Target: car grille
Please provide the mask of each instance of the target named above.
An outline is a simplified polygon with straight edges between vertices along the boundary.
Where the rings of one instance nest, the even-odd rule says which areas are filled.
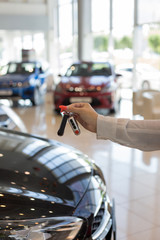
[[[104,201],[103,201],[99,210],[96,216],[94,217],[92,225],[92,234],[97,230],[100,225],[101,222],[104,214],[105,208],[105,206]]]
[[[111,211],[112,207],[108,198],[104,198],[100,207],[97,213],[94,217],[92,224],[92,232],[91,230],[92,235],[92,239],[95,240],[99,239],[103,239],[107,236],[108,238],[106,239],[110,239],[110,237],[112,229],[112,223],[113,223],[112,219],[112,215]]]
[[[19,81],[15,82],[12,81],[8,82],[2,82],[0,86],[0,88],[17,88],[18,86],[18,88],[22,87],[29,84],[27,83],[29,82],[23,82]]]
[[[75,93],[80,92],[97,92],[101,91],[96,88],[90,88],[84,89],[86,88],[81,89],[77,88],[78,89],[67,89],[67,92],[71,92],[73,93],[77,92]]]
[[[3,82],[2,84],[1,82],[1,87],[8,87],[6,88],[10,87],[13,87],[14,86],[12,82]]]
[[[92,98],[92,100],[91,105],[94,107],[98,106],[97,107],[101,105],[101,102],[96,98]],[[65,98],[63,102],[62,101],[62,105],[67,105],[71,104],[70,100],[68,99],[70,98]]]

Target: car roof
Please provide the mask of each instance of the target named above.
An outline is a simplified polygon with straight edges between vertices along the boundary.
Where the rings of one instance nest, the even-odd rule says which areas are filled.
[[[38,61],[31,61],[26,60],[22,61],[12,61],[8,62],[8,64],[17,63],[17,64],[26,63],[41,63]]]
[[[73,64],[84,64],[82,63],[86,64],[84,63],[88,64],[101,63],[111,63],[111,60],[108,60],[104,61],[79,61],[71,63]]]

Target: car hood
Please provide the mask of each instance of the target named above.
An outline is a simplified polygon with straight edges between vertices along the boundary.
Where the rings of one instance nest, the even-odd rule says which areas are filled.
[[[105,86],[110,83],[110,82],[112,78],[112,76],[99,76],[85,77],[77,76],[79,77],[75,76],[71,77],[64,77],[66,76],[62,77],[61,83],[62,87],[66,88],[67,86],[67,88],[72,87],[82,86],[86,88],[88,88],[92,86],[95,87],[101,86],[101,87]]]
[[[24,219],[45,217],[49,217],[54,214],[54,216],[64,216],[68,214],[72,214],[77,205],[82,198],[89,184],[92,173],[92,163],[88,158],[88,157],[77,150],[71,147],[58,142],[32,136],[28,134],[16,132],[11,130],[6,130],[0,129],[0,188],[1,210],[0,220],[8,218],[11,219]]]
[[[5,82],[22,82],[28,80],[28,78],[32,75],[30,74],[25,75],[21,74],[5,74],[7,75],[0,76],[0,83]]]

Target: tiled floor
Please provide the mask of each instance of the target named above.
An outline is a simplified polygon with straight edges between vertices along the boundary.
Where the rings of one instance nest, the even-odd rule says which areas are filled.
[[[116,206],[117,232],[117,240],[159,240],[160,238],[160,151],[148,152],[148,153],[118,145],[109,141],[97,140],[95,134],[88,132],[81,127],[81,135],[77,137],[71,131],[69,126],[66,127],[64,136],[60,137],[56,134],[62,117],[55,115],[53,111],[52,96],[48,94],[44,105],[36,107],[26,107],[26,106],[15,108],[15,110],[24,122],[28,130],[28,132],[57,140],[71,145],[87,154],[96,161],[97,164],[102,168],[107,184],[110,197],[115,198]],[[125,91],[123,95],[124,99],[120,107],[120,111],[115,117],[125,117],[132,118],[132,104]]]

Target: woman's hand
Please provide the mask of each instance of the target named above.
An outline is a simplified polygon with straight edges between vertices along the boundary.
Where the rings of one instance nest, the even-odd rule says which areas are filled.
[[[92,132],[95,132],[96,134],[97,128],[97,119],[98,115],[94,109],[92,108],[90,104],[86,103],[76,103],[68,105],[66,111],[69,112],[73,112],[75,114],[76,118],[81,125],[86,129]]]

